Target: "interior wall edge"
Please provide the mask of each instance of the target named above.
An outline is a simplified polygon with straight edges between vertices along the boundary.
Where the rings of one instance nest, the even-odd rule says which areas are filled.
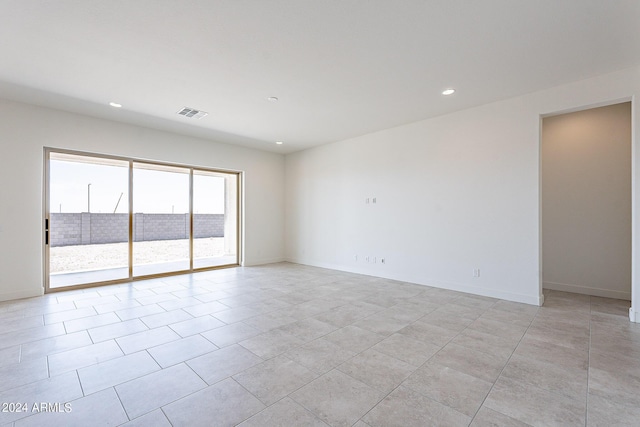
[[[494,296],[504,295],[509,299],[520,298],[538,306],[543,303],[540,243],[540,123],[545,115],[632,100],[632,139],[635,165],[640,164],[640,150],[636,149],[640,110],[634,105],[635,95],[640,92],[640,65],[511,98],[286,155],[286,257],[293,262],[380,276],[385,274],[398,281],[408,274],[425,283],[436,277],[433,283],[443,287],[464,282],[473,293],[490,292]],[[636,255],[640,250],[640,232],[631,233],[634,247],[632,290],[634,308],[640,306],[640,277]],[[376,266],[359,267],[361,254],[381,255],[390,260],[402,260],[399,268],[387,263],[385,272]],[[633,217],[637,219],[636,205],[640,199],[640,174],[633,172]],[[378,197],[378,204],[374,207],[363,202],[369,197]],[[481,278],[470,273],[477,268],[483,270]]]
[[[543,284],[543,289],[553,290],[580,294],[608,298],[631,301],[631,292],[618,291],[606,289],[589,287],[573,284],[569,284],[545,281]]]
[[[280,257],[276,258],[253,259],[249,262],[245,262],[242,266],[250,267],[262,265],[272,264],[276,263],[287,262],[287,259],[283,257]]]
[[[21,291],[4,293],[0,293],[0,302],[16,300],[29,298],[36,297],[44,295],[44,291],[43,287],[38,289],[26,289]]]
[[[632,241],[632,128],[631,103],[627,101],[543,118],[541,147],[542,157],[541,185],[543,280],[545,288],[596,296],[627,300],[631,299]]]
[[[425,282],[417,278],[405,278],[394,275],[386,275],[369,271],[365,269],[351,268],[343,265],[339,265],[331,263],[315,262],[293,258],[288,258],[286,262],[303,265],[328,269],[369,276],[377,278],[393,280],[423,286],[455,291],[481,296],[500,299],[514,302],[537,306],[543,305],[543,295],[530,295],[507,292],[493,288],[475,286],[459,283],[439,281],[437,280]]]

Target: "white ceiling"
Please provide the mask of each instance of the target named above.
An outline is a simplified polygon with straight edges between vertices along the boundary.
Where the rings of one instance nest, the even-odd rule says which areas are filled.
[[[640,0],[623,0],[134,0],[0,0],[0,96],[81,113],[277,152],[287,153],[526,93],[640,64]],[[210,115],[197,121],[175,114],[184,106],[208,111]],[[453,96],[443,97],[440,92],[450,86],[458,90]],[[108,106],[110,100],[124,105],[119,111]],[[277,104],[266,100],[270,95],[280,98]]]

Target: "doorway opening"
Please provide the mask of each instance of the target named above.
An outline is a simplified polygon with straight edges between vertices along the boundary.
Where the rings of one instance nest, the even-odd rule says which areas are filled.
[[[142,278],[147,278],[240,265],[240,172],[227,171],[52,149],[45,149],[45,292],[122,282]]]
[[[541,145],[541,237],[543,289],[562,291],[631,301],[632,239],[632,172],[631,101],[542,118]]]

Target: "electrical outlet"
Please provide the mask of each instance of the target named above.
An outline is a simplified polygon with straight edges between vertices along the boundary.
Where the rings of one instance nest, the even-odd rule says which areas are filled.
[[[375,204],[377,203],[377,198],[374,197],[372,200],[372,203]]]
[[[480,276],[480,269],[478,268],[474,268],[473,271],[473,277],[475,278],[479,278]]]

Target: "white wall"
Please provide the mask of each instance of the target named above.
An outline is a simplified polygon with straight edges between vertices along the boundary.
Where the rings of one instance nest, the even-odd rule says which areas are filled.
[[[542,137],[542,258],[544,288],[631,300],[631,102],[543,118]]]
[[[43,284],[43,252],[42,229],[43,207],[43,146],[201,166],[245,171],[245,186],[245,234],[244,259],[246,265],[281,261],[284,256],[284,157],[280,155],[189,137],[8,101],[0,100],[0,300],[14,299],[42,294]]]
[[[541,115],[624,99],[628,100],[640,91],[640,67],[542,91],[288,155],[286,159],[286,254],[291,261],[459,290],[533,304],[541,304],[539,184]],[[366,256],[385,257],[386,264],[367,263],[362,259]],[[635,133],[640,123],[640,115],[635,107],[633,119]],[[377,197],[377,205],[365,204],[365,197]],[[639,253],[640,243],[637,237],[634,241],[635,253]],[[480,277],[472,277],[474,268],[480,268]],[[634,287],[639,289],[638,278],[634,276]],[[640,151],[634,150],[637,164]],[[637,198],[640,186],[633,187]],[[463,96],[464,88],[459,88],[459,96]]]

